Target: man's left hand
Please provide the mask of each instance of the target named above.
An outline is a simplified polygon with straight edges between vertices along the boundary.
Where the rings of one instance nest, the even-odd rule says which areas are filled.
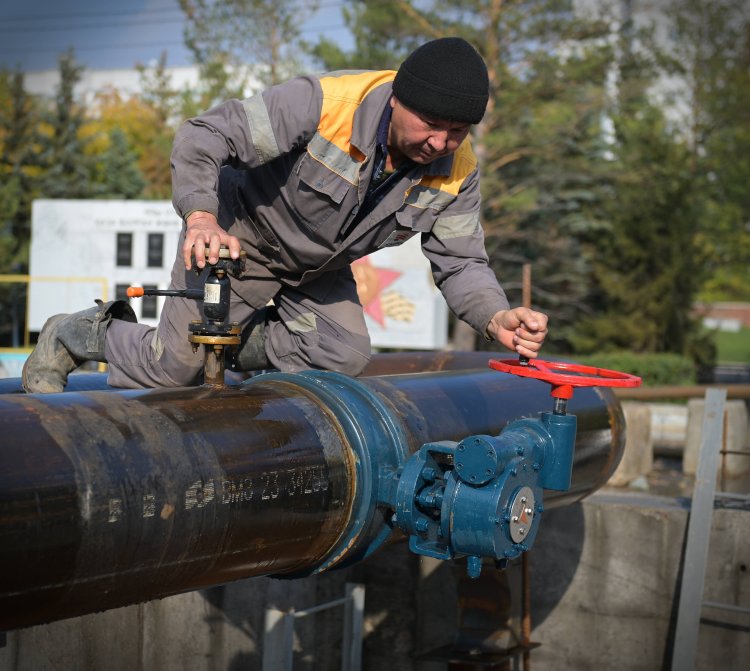
[[[522,356],[530,358],[536,358],[546,337],[548,318],[546,314],[534,311],[529,308],[520,307],[497,312],[493,317],[487,327],[488,334],[506,347]]]

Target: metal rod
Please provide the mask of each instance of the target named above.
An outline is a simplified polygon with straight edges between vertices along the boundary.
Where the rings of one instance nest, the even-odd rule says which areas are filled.
[[[652,400],[694,398],[703,398],[709,389],[722,389],[726,391],[728,398],[741,399],[750,399],[750,384],[723,384],[718,385],[666,386],[630,388],[622,388],[614,390],[615,395],[620,399],[641,400]]]
[[[203,299],[204,293],[202,290],[194,289],[176,290],[178,289],[154,289],[142,288],[141,293],[145,296],[183,297],[191,299]]]
[[[295,620],[339,606],[345,606],[344,629],[342,636],[341,667],[342,671],[360,671],[364,610],[365,585],[360,584],[347,583],[345,597],[302,610],[283,611],[273,608],[268,608],[265,615],[262,671],[275,671],[284,670],[289,671],[293,668],[294,648],[294,630]]]
[[[531,664],[530,655],[530,647],[532,626],[531,619],[531,594],[529,553],[525,552],[522,556],[522,610],[521,633],[521,642],[524,648],[522,659],[523,671],[530,671]],[[531,308],[532,283],[532,268],[530,263],[524,263],[522,269],[522,303],[524,307]],[[553,413],[561,415],[566,414],[567,403],[564,399],[554,398],[553,405]]]
[[[524,671],[529,671],[530,667],[530,653],[531,631],[532,627],[531,622],[531,601],[530,568],[529,553],[525,552],[522,556],[522,610],[521,633],[521,642],[524,649],[522,658]]]
[[[291,613],[295,618],[300,618],[315,614],[319,612],[324,611],[337,606],[346,604],[348,597],[343,597],[341,598],[302,610],[296,610]]]
[[[719,491],[715,492],[715,498],[729,499],[741,501],[750,501],[750,494],[741,494]]]
[[[741,613],[746,614],[750,614],[750,608],[746,607],[738,606],[731,604],[708,601],[704,601],[702,604],[703,607],[714,608],[728,611]]]
[[[530,263],[525,263],[522,267],[522,305],[530,309],[531,305],[532,277],[532,267]]]
[[[341,667],[342,671],[360,671],[362,666],[362,642],[364,626],[364,616],[365,586],[361,584],[355,584],[347,583],[346,588],[344,627],[342,646],[342,660]]]
[[[717,469],[719,464],[719,450],[722,442],[724,409],[726,398],[726,391],[713,389],[707,391],[698,464],[688,524],[683,574],[682,573],[672,664],[672,671],[683,671],[694,667],[700,620],[700,610],[705,580],[705,572],[707,564]]]
[[[293,666],[293,628],[294,618],[285,612],[274,608],[268,608],[265,613],[262,664],[262,671],[292,671]]]

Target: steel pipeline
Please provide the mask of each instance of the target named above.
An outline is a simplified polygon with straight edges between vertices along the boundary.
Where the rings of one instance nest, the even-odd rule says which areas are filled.
[[[458,440],[472,434],[497,434],[508,421],[550,408],[546,385],[480,369],[350,379],[326,373],[261,375],[237,386],[140,391],[89,391],[48,395],[0,394],[0,630],[22,627],[107,609],[253,576],[278,575],[293,577],[360,560],[395,537],[387,523],[388,512],[377,508],[378,469],[396,468],[404,455],[433,440]],[[572,490],[550,494],[545,501],[549,508],[579,499],[604,483],[618,463],[624,443],[624,424],[618,404],[608,390],[579,390],[569,407],[579,418]]]

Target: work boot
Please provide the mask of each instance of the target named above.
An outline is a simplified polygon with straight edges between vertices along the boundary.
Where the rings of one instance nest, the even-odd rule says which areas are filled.
[[[264,307],[257,311],[253,316],[247,327],[242,331],[241,342],[230,364],[230,369],[237,372],[244,371],[251,371],[267,369],[272,367],[265,350],[266,332],[266,325],[270,316],[276,312],[274,307]]]
[[[70,373],[87,361],[105,362],[104,352],[105,332],[113,318],[135,323],[138,319],[127,301],[119,300],[105,303],[96,299],[97,306],[77,313],[56,315],[47,320],[40,334],[37,344],[24,365],[22,375],[22,383],[25,390],[30,393],[55,393],[63,391]]]

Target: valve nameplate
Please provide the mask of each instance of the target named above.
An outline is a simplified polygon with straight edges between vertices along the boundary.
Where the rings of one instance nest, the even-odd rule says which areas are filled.
[[[535,497],[532,489],[527,486],[523,486],[517,491],[511,500],[509,513],[510,517],[509,524],[509,532],[511,539],[514,543],[522,543],[529,535],[532,525],[535,512]]]

